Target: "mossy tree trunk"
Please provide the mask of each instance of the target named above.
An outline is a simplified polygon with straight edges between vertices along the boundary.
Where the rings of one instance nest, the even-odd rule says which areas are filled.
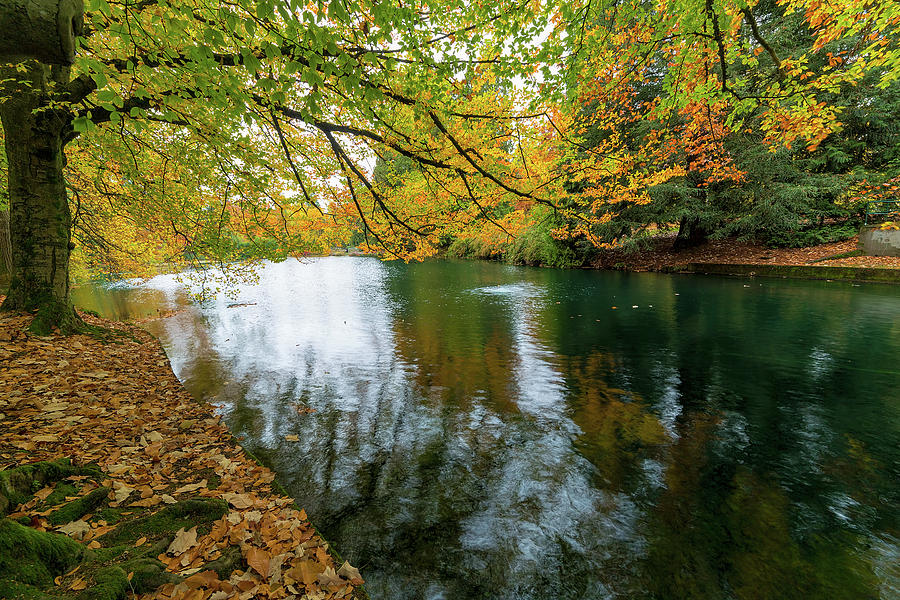
[[[69,301],[69,258],[71,250],[71,218],[63,170],[65,163],[64,144],[71,131],[71,112],[49,107],[47,100],[55,87],[65,84],[68,75],[66,67],[51,67],[32,61],[22,65],[24,73],[11,66],[0,70],[0,76],[8,81],[0,90],[0,120],[3,125],[8,166],[10,235],[12,255],[12,274],[7,296],[0,310],[37,312],[33,327],[36,331],[46,332],[55,327],[67,332],[79,329],[80,323]]]
[[[0,37],[0,63],[17,62],[27,59],[36,59],[45,63],[67,65],[72,63],[76,44],[76,37],[82,32],[83,14],[83,0],[0,0],[0,29],[3,33]]]

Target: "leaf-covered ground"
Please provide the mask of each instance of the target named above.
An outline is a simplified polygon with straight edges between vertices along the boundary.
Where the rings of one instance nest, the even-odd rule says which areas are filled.
[[[671,247],[675,236],[662,236],[652,240],[650,248],[634,252],[615,250],[602,252],[594,267],[600,268],[624,268],[637,271],[652,271],[694,263],[766,265],[874,267],[883,268],[900,268],[900,257],[846,256],[857,250],[858,238],[803,248],[769,248],[763,245],[741,242],[731,239],[710,241],[697,247],[675,251]]]
[[[37,337],[25,331],[30,317],[0,314],[0,474],[31,463],[69,458],[75,468],[57,474],[56,479],[36,480],[27,496],[0,507],[1,545],[5,534],[33,536],[28,530],[65,534],[86,550],[83,558],[57,561],[50,585],[20,592],[22,597],[100,598],[112,570],[125,576],[122,584],[130,587],[142,565],[151,563],[164,570],[144,598],[187,598],[194,600],[237,598],[348,598],[361,596],[359,572],[347,563],[341,564],[293,501],[277,491],[273,472],[257,463],[240,448],[209,406],[195,402],[174,376],[158,341],[139,327],[84,316],[87,322],[109,329],[106,334]],[[40,578],[30,566],[9,564],[0,579],[15,579],[9,573],[21,567],[22,578]]]

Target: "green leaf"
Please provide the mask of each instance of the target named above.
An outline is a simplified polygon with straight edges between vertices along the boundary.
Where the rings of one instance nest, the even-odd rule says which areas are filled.
[[[108,81],[106,77],[103,73],[98,72],[96,73],[92,73],[91,76],[98,88],[102,88],[106,85]]]
[[[81,116],[75,118],[72,122],[72,126],[75,132],[80,133],[87,131],[89,127],[92,123],[87,117]]]

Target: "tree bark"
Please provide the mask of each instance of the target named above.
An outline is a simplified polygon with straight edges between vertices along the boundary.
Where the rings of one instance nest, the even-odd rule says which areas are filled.
[[[0,0],[0,63],[20,62],[24,60],[35,59],[47,64],[70,65],[74,58],[76,37],[81,34],[83,21],[83,0]]]
[[[47,107],[47,94],[51,85],[49,68],[36,62],[28,63],[27,74],[18,73],[17,81],[6,85],[0,96],[6,97],[0,104],[0,119],[4,129],[8,168],[12,273],[9,290],[0,310],[37,311],[32,329],[46,333],[55,326],[66,332],[77,329],[80,323],[69,301],[69,257],[71,249],[71,218],[63,173],[64,161],[64,135],[69,131],[71,116],[68,112]],[[11,71],[7,69],[0,76],[8,77]]]
[[[690,218],[685,216],[680,221],[678,233],[672,246],[673,250],[678,250],[695,247],[700,245],[707,241],[709,233],[700,223],[700,219],[695,217]]]
[[[12,270],[12,259],[9,228],[9,210],[0,210],[0,272],[7,274],[11,274]]]

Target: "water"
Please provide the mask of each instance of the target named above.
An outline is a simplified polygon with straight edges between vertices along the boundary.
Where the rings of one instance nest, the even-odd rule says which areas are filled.
[[[136,318],[172,310],[181,312],[147,325],[162,340],[176,373],[195,397],[213,402],[244,445],[268,464],[324,534],[364,574],[373,599],[818,598],[900,598],[900,365],[900,288],[880,285],[525,269],[481,262],[383,263],[371,258],[336,257],[267,265],[257,285],[199,307],[189,305],[183,287],[167,275],[145,284],[78,289],[76,303],[116,318]]]

